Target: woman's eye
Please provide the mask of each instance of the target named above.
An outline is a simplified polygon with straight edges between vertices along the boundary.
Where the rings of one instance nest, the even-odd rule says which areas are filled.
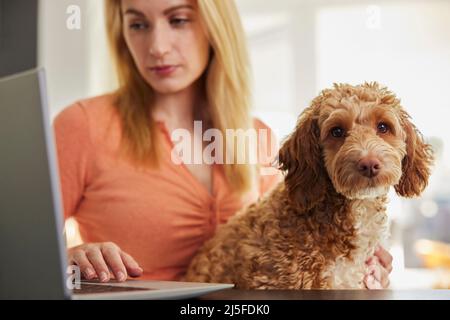
[[[144,23],[134,23],[130,24],[130,29],[135,30],[142,30],[146,28],[148,26]]]
[[[330,130],[331,134],[334,138],[340,138],[344,137],[345,133],[345,130],[339,127],[336,127]]]
[[[378,133],[385,134],[389,132],[389,126],[387,124],[383,123],[379,123],[377,127],[377,129]]]
[[[188,19],[176,18],[170,20],[170,24],[176,27],[181,26],[182,26],[188,23],[189,21]]]

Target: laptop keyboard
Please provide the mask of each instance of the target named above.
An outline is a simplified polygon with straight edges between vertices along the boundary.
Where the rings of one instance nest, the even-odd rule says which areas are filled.
[[[81,288],[79,289],[74,288],[73,293],[78,294],[87,294],[106,293],[123,292],[138,291],[142,291],[157,290],[155,289],[144,288],[130,287],[123,287],[107,285],[101,285],[93,284],[81,283]]]

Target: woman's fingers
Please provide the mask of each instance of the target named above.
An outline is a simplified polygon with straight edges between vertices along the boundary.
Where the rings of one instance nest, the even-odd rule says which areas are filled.
[[[391,254],[382,247],[380,245],[375,252],[374,254],[378,257],[381,264],[388,272],[389,274],[392,270],[392,266],[393,258]]]
[[[93,266],[95,269],[99,279],[102,282],[108,282],[110,279],[110,275],[108,267],[103,257],[103,255],[101,251],[97,246],[93,246],[93,247],[86,250],[86,255],[90,262]]]
[[[385,289],[389,288],[390,284],[389,273],[386,269],[382,267],[381,283],[384,289],[385,287]]]
[[[393,258],[388,251],[386,251],[383,247],[379,246],[376,250],[373,256],[369,258],[366,262],[368,266],[368,272],[364,278],[364,282],[368,289],[379,289],[388,288],[390,284],[389,275],[392,270],[392,264]]]
[[[366,285],[369,289],[373,290],[382,288],[381,283],[379,280],[380,276],[379,265],[378,266],[374,260],[372,260],[371,263],[368,268],[368,272],[366,275]]]
[[[135,277],[142,276],[143,270],[133,258],[128,254],[124,252],[115,244],[111,242],[102,243],[84,244],[68,250],[69,263],[78,265],[85,278],[89,280],[97,278],[102,282],[106,282],[110,280],[112,271],[116,280],[121,282],[126,281],[128,275]]]
[[[122,260],[128,272],[128,274],[132,277],[138,277],[142,275],[143,271],[143,270],[139,265],[131,256],[126,253],[122,251],[121,251],[120,255],[121,255]]]
[[[381,284],[382,288],[388,288],[390,283],[389,278],[389,272],[381,265],[376,265],[375,267],[374,265],[375,272],[374,270],[373,275],[377,281]]]
[[[101,251],[103,255],[105,261],[110,268],[113,272],[116,280],[121,282],[126,281],[127,277],[127,271],[120,254],[120,249],[115,245],[111,243],[107,243],[102,245]]]
[[[389,273],[381,264],[378,258],[376,256],[369,259],[368,264],[368,271],[365,278],[365,282],[366,286],[370,289],[384,289],[388,288],[390,283],[389,278]]]
[[[373,275],[366,275],[364,279],[364,282],[366,286],[369,290],[378,290],[383,289],[383,288],[379,281],[377,281]]]
[[[85,279],[89,280],[93,279],[97,277],[97,275],[93,266],[90,262],[86,255],[86,253],[82,250],[77,250],[73,252],[71,264],[76,264],[80,269],[80,270],[84,276]]]

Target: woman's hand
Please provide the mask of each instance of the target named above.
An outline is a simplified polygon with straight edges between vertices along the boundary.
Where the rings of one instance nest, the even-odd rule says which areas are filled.
[[[380,245],[376,250],[373,256],[366,261],[366,265],[368,266],[368,272],[365,276],[364,281],[365,284],[368,289],[385,289],[389,287],[389,275],[392,270],[392,263],[393,259],[389,252],[388,252],[383,248]]]
[[[76,265],[80,267],[80,270],[86,280],[98,279],[102,282],[108,282],[113,275],[116,280],[121,282],[126,281],[128,275],[132,277],[138,277],[142,275],[143,269],[139,267],[138,263],[128,254],[123,251],[115,244],[110,242],[104,243],[95,243],[85,244],[68,249],[68,253],[69,265]]]

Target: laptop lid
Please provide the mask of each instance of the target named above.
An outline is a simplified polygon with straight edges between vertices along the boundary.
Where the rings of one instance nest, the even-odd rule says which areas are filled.
[[[61,299],[69,297],[69,292],[65,285],[66,255],[63,239],[63,218],[55,147],[46,98],[45,76],[43,68],[0,79],[0,229],[0,251],[2,255],[0,266],[0,299]]]

